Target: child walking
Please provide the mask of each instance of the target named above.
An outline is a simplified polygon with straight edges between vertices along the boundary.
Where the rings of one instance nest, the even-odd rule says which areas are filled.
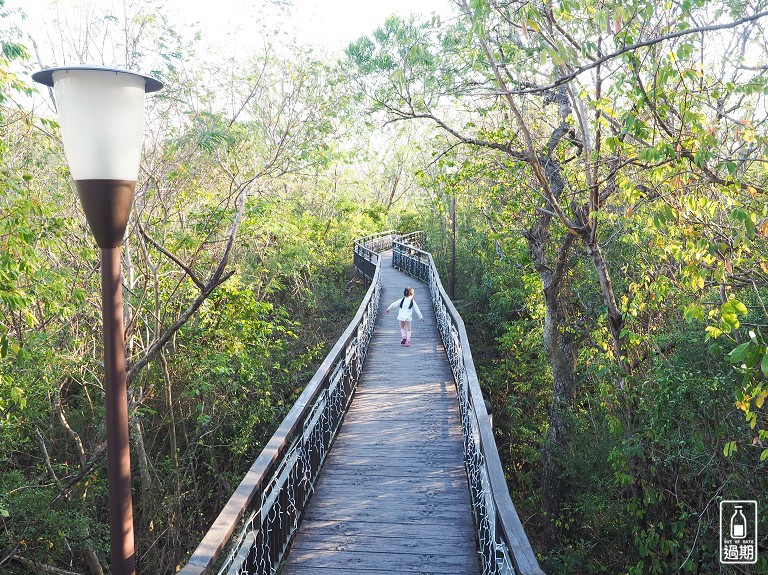
[[[388,315],[393,307],[398,306],[400,307],[397,318],[399,320],[401,331],[401,344],[410,347],[411,343],[411,329],[413,313],[415,310],[421,321],[424,321],[424,317],[414,299],[414,288],[409,286],[404,289],[404,295],[402,299],[398,299],[388,306],[386,312]]]

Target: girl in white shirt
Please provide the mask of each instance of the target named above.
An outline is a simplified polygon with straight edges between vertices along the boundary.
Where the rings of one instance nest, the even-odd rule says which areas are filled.
[[[398,305],[400,307],[397,318],[400,322],[401,334],[402,339],[400,343],[408,347],[411,345],[411,329],[413,313],[415,310],[421,321],[424,321],[424,317],[414,299],[414,288],[409,286],[404,289],[404,297],[395,301],[387,307],[386,313],[389,314],[391,309]]]

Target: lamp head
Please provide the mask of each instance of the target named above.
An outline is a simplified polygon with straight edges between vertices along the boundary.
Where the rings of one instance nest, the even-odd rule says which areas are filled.
[[[72,176],[75,180],[86,217],[100,247],[115,247],[121,244],[130,213],[139,168],[143,138],[145,93],[161,90],[163,84],[156,79],[129,71],[98,66],[73,66],[46,69],[32,75],[33,80],[53,88],[58,112],[65,152]]]

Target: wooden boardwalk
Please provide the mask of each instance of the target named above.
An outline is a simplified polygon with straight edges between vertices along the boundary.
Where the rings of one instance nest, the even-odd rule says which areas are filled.
[[[339,434],[322,471],[315,492],[281,571],[282,575],[384,575],[404,573],[472,575],[480,572],[462,450],[462,436],[455,387],[437,327],[426,286],[391,267],[391,253],[382,254],[382,292],[379,316],[357,392]],[[393,301],[401,297],[406,284],[415,287],[415,299],[426,319],[422,324],[414,313],[412,347],[402,347],[396,313],[386,314],[385,309]]]

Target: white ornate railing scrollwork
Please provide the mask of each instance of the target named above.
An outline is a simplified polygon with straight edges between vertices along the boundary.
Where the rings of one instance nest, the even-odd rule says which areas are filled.
[[[431,254],[408,242],[404,235],[392,242],[393,266],[428,284],[438,326],[456,384],[463,432],[465,466],[469,483],[483,575],[544,575],[539,565],[510,497],[476,372],[465,328],[463,321],[443,288]]]

